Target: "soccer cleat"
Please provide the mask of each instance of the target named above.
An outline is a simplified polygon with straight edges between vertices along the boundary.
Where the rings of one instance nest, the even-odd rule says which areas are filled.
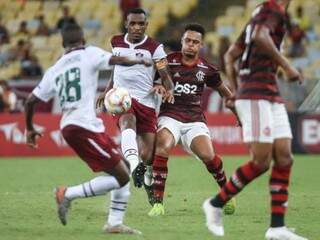
[[[268,229],[265,235],[265,238],[268,240],[308,240],[308,239],[297,235],[291,230],[284,226],[283,227],[279,227],[271,228]]]
[[[108,234],[133,234],[140,235],[143,233],[139,231],[138,230],[134,229],[122,224],[120,225],[112,226],[108,224],[105,224],[103,228],[103,231]]]
[[[144,188],[147,194],[149,204],[152,206],[154,205],[155,201],[153,194],[153,189],[152,185],[150,186],[149,186],[144,183],[143,186],[144,184]]]
[[[223,211],[225,215],[230,215],[234,214],[236,206],[236,202],[234,198],[230,199],[225,205],[224,204]]]
[[[55,190],[55,195],[57,206],[57,210],[58,216],[62,224],[65,225],[67,224],[67,214],[71,204],[71,201],[66,198],[65,197],[65,193],[67,189],[68,188],[61,186],[63,187],[57,187]]]
[[[223,212],[222,208],[217,208],[213,206],[212,206],[210,202],[211,198],[210,198],[206,200],[205,200],[202,206],[206,217],[206,226],[208,227],[209,231],[213,233],[213,235],[218,236],[224,236],[224,229],[222,221],[222,216]]]
[[[149,212],[148,214],[150,217],[161,216],[159,215],[164,215],[165,213],[164,205],[161,203],[155,203],[152,208]]]
[[[143,162],[140,162],[136,168],[132,171],[132,177],[134,184],[135,187],[141,188],[143,186],[144,180],[144,175],[146,171],[146,167]]]

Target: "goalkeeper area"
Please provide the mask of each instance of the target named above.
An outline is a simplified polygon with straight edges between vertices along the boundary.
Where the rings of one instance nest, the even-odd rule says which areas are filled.
[[[59,185],[74,185],[88,180],[94,176],[84,164],[77,158],[63,158],[35,158],[31,159],[7,158],[0,158],[0,174],[1,178],[0,189],[0,225],[1,239],[10,240],[58,240],[62,239],[75,240],[93,240],[114,239],[118,240],[139,239],[162,240],[205,240],[214,238],[205,227],[204,216],[201,206],[205,199],[217,192],[218,187],[201,162],[189,157],[172,157],[169,161],[169,172],[165,197],[165,204],[166,212],[164,216],[152,218],[146,215],[151,208],[147,201],[144,189],[137,189],[131,186],[131,196],[125,220],[126,224],[143,232],[143,236],[113,235],[105,235],[102,231],[110,199],[110,195],[87,199],[75,200],[72,204],[67,226],[62,226],[56,215],[56,206],[52,190]],[[320,234],[319,225],[319,216],[320,196],[318,176],[320,168],[319,156],[305,155],[296,155],[292,173],[287,220],[287,225],[296,227],[296,231],[311,240],[319,239]],[[252,183],[236,198],[237,207],[234,215],[224,217],[226,235],[223,240],[255,240],[264,239],[264,234],[269,224],[269,212],[268,173]],[[232,156],[223,158],[227,174],[232,173],[234,169],[249,158],[247,157]]]

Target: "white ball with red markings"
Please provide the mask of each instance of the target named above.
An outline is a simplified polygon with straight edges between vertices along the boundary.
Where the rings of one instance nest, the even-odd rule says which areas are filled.
[[[129,110],[131,106],[131,97],[127,89],[120,87],[115,87],[117,88],[113,88],[106,93],[104,100],[104,104],[107,111],[108,112],[114,114],[119,114],[125,112]]]

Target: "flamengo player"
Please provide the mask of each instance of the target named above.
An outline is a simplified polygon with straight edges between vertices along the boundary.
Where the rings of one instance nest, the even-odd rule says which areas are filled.
[[[25,107],[27,134],[27,144],[32,147],[36,147],[36,141],[37,137],[42,136],[33,128],[33,121],[34,107],[37,102],[50,100],[54,95],[58,95],[63,113],[60,126],[64,138],[83,161],[85,161],[94,172],[104,172],[108,174],[97,177],[80,185],[68,187],[60,187],[56,189],[56,197],[58,208],[58,215],[63,225],[66,225],[66,216],[71,203],[75,199],[103,195],[112,190],[111,195],[111,204],[109,214],[108,222],[104,227],[104,231],[108,233],[141,233],[138,231],[130,228],[122,224],[123,219],[129,196],[129,172],[127,167],[117,149],[117,147],[105,132],[105,128],[101,119],[97,118],[94,104],[98,81],[98,74],[99,70],[111,69],[110,65],[119,64],[131,65],[138,63],[144,63],[144,60],[129,60],[126,58],[113,56],[109,53],[99,48],[90,46],[85,48],[84,43],[83,32],[79,26],[71,24],[65,27],[62,31],[63,45],[65,49],[65,53],[53,66],[48,69],[39,85],[35,88],[28,98]]]
[[[281,43],[285,34],[285,25],[288,19],[286,13],[290,0],[270,0],[263,3],[256,8],[250,21],[236,43],[231,46],[225,56],[226,67],[229,79],[237,92],[236,109],[243,126],[243,139],[249,144],[252,155],[252,159],[238,169],[217,195],[212,199],[206,200],[203,205],[207,220],[207,226],[214,235],[223,236],[224,232],[222,221],[222,208],[227,201],[241,191],[245,186],[268,170],[272,159],[274,160],[269,183],[271,198],[271,224],[264,237],[269,240],[307,240],[297,235],[285,226],[284,220],[288,199],[288,188],[292,163],[291,141],[292,136],[287,114],[276,83],[276,73],[278,65],[283,68],[289,79],[301,81],[302,77],[296,69],[290,65],[288,61],[279,51]],[[242,84],[238,87],[235,75],[234,62],[241,57],[239,75]]]
[[[113,54],[117,56],[134,57],[138,57],[142,59],[152,59],[154,66],[149,67],[140,65],[136,65],[129,67],[119,66],[115,66],[113,74],[113,81],[110,81],[105,91],[97,101],[98,106],[102,105],[104,94],[113,87],[124,87],[128,90],[132,98],[132,107],[128,112],[124,113],[118,117],[118,122],[121,132],[121,147],[123,155],[130,162],[133,179],[136,186],[141,187],[144,182],[148,195],[152,178],[152,164],[156,130],[155,93],[159,93],[165,95],[165,99],[169,102],[173,102],[173,84],[167,69],[166,53],[164,52],[163,45],[159,43],[145,34],[148,23],[146,19],[146,13],[141,9],[131,9],[127,15],[126,28],[128,33],[124,35],[114,36],[111,40]],[[154,77],[157,70],[165,88],[161,85],[154,86]],[[138,154],[146,166],[146,171],[144,175],[144,167],[142,163],[136,168],[139,161]]]
[[[148,215],[153,216],[164,215],[163,197],[168,170],[167,165],[169,154],[172,148],[180,142],[188,152],[193,154],[203,162],[210,174],[211,173],[221,188],[225,184],[226,178],[221,158],[214,153],[209,131],[201,105],[201,101],[204,88],[207,86],[217,90],[222,97],[228,98],[232,98],[232,93],[221,80],[220,75],[216,67],[199,56],[199,52],[203,44],[203,40],[205,33],[204,28],[198,24],[189,24],[185,28],[181,41],[182,45],[182,50],[168,55],[168,61],[175,86],[174,93],[175,100],[174,104],[164,103],[161,105],[158,123],[157,139],[153,164],[153,175],[154,181],[153,185],[154,199],[155,203]],[[229,207],[234,208],[234,203],[231,201]]]

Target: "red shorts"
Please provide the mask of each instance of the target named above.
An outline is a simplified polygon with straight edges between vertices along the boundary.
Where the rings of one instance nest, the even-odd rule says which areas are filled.
[[[144,133],[156,133],[157,127],[157,118],[156,114],[155,109],[146,106],[138,102],[136,99],[132,98],[132,104],[130,109],[126,112],[122,114],[116,115],[115,116],[119,126],[119,120],[122,115],[128,113],[132,113],[136,118],[136,124],[137,134]]]
[[[85,161],[90,168],[95,172],[105,171],[113,169],[118,163],[122,158],[121,154],[117,151],[118,147],[109,136],[105,133],[96,133],[75,125],[68,125],[62,129],[62,134],[64,138],[69,145],[77,154],[81,159]]]

